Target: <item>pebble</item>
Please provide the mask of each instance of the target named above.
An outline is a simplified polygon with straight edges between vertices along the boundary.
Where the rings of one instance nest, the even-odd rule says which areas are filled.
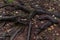
[[[8,26],[9,26],[9,24],[5,24]]]
[[[37,39],[39,39],[39,36],[36,36]]]
[[[56,33],[57,37],[59,34],[60,33]]]
[[[54,26],[51,26],[51,29],[54,29]]]
[[[17,10],[16,13],[19,13]]]
[[[57,19],[55,16],[54,19]]]
[[[54,26],[57,26],[55,23]]]
[[[52,17],[55,17],[55,15],[52,15]]]
[[[33,38],[34,39],[36,39],[35,35]]]
[[[44,23],[44,21],[41,21],[41,23]]]
[[[34,5],[37,7],[38,7],[38,5]]]
[[[2,17],[1,15],[0,17]]]
[[[5,13],[4,10],[3,13]]]
[[[39,18],[39,15],[37,15],[35,16]]]
[[[12,29],[10,29],[6,31],[9,33]]]
[[[53,29],[49,28],[48,27],[48,31],[51,31]]]
[[[35,25],[35,27],[38,27],[38,25]]]

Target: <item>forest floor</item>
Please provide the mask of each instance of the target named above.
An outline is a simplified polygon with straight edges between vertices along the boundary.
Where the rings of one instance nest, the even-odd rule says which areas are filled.
[[[27,25],[20,25],[19,23],[15,24],[15,22],[8,22],[2,21],[4,22],[0,21],[0,40],[27,40],[28,39],[27,34],[27,33],[29,29],[28,30],[29,26]],[[59,24],[54,24],[50,26],[46,29],[40,33],[39,34],[39,35],[34,34],[38,31],[36,31],[38,27],[43,25],[47,22],[49,22],[47,20],[41,21],[37,20],[38,17],[42,15],[37,15],[33,18],[32,19],[32,26],[31,33],[30,37],[31,35],[30,40],[60,40],[60,26],[57,25]],[[50,12],[55,13],[60,13],[60,0],[21,0],[24,4],[25,8],[26,6],[28,10],[29,9],[33,11],[34,10],[39,9],[41,9],[39,8],[44,9]],[[19,16],[25,17],[24,19],[24,20],[26,20],[28,19],[25,19],[26,18],[28,17],[29,13],[25,13],[24,11],[18,10],[13,11],[14,8],[9,6],[2,8],[0,8],[0,15],[3,14],[1,15],[7,14],[11,14],[16,16],[17,15],[21,15]],[[15,0],[11,3],[9,3],[15,5],[19,5],[19,0]],[[5,5],[4,0],[0,0],[0,7],[4,5]],[[15,35],[14,39],[13,36],[16,32],[16,31],[20,29],[21,27],[22,29],[21,28],[22,32],[21,34],[21,31],[16,34],[18,35]],[[60,20],[60,18],[56,17],[53,15],[51,16],[55,19],[56,19]],[[41,16],[47,16],[45,14]],[[6,38],[6,35],[10,35],[8,36]],[[29,21],[30,20],[28,20],[28,21]],[[22,19],[22,20],[23,20],[23,19]]]

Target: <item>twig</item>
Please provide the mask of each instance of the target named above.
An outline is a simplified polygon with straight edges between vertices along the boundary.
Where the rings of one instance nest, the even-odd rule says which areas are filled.
[[[0,26],[1,29],[4,25],[5,27],[6,22],[2,22],[4,23]]]
[[[28,30],[29,29],[28,31],[27,40],[30,40],[31,35],[31,31],[32,27],[31,21],[30,20],[29,26]]]
[[[60,18],[60,13],[53,13],[48,11],[40,10],[34,10],[30,15],[31,19],[32,18],[36,15],[40,15],[45,14],[52,16],[50,15],[54,15],[59,18]]]
[[[16,17],[18,16],[1,16],[0,19],[0,21],[12,21],[16,20]]]
[[[22,34],[21,33],[23,32],[24,28],[20,28],[11,36],[10,40],[13,40],[18,33]]]
[[[16,24],[18,24],[29,25],[28,22],[24,22],[24,21],[18,19],[16,22]]]
[[[41,26],[37,29],[37,34],[36,32],[37,35],[41,32],[48,28],[48,27],[52,25],[52,23],[48,21],[49,22],[47,22]]]
[[[56,19],[55,19],[48,15],[44,15],[46,16],[41,16],[37,19],[42,20],[48,20],[52,22],[53,23],[58,24],[60,22]]]

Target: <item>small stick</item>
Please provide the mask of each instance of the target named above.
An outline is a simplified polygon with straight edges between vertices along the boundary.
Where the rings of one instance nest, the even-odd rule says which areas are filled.
[[[58,24],[60,22],[58,20],[51,17],[52,16],[44,15],[46,16],[41,16],[37,19],[42,20],[48,20],[52,22],[53,23]]]
[[[29,25],[28,22],[25,22],[21,20],[17,20],[16,23],[17,24]]]
[[[2,22],[4,23],[0,26],[0,28],[4,26],[5,26],[6,22]]]
[[[31,26],[31,22],[30,20],[29,26],[28,35],[27,36],[27,40],[30,40],[31,34],[32,24]]]
[[[36,15],[40,15],[45,14],[52,16],[50,15],[54,15],[59,18],[60,18],[60,13],[53,13],[48,11],[40,10],[34,10],[30,15],[31,19],[32,18]]]
[[[17,5],[13,8],[15,8],[15,10],[21,10],[27,13],[30,13],[30,10],[24,6],[22,5]]]
[[[16,17],[18,16],[1,16],[0,19],[0,21],[12,21],[16,20]]]
[[[21,33],[23,32],[24,28],[20,28],[11,36],[10,40],[13,40],[18,33],[22,34]]]
[[[37,35],[41,32],[46,29],[50,26],[52,25],[52,23],[48,21],[49,22],[47,22],[41,26],[37,29]]]

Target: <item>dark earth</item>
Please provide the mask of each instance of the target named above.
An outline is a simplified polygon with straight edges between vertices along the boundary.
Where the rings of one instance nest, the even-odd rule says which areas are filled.
[[[60,17],[57,17],[60,16],[59,13],[60,15],[60,0],[14,0],[10,2],[11,1],[5,0],[0,0],[0,40],[60,40]],[[29,15],[35,10],[43,10],[47,11],[49,15],[45,14],[41,15],[40,14],[36,15],[35,14],[33,18],[32,16],[34,15],[30,16]],[[55,20],[58,20],[58,23],[55,23]],[[15,17],[13,16],[18,16],[19,14],[19,17]],[[43,16],[44,18],[45,16],[46,20],[44,20]],[[54,15],[49,14],[50,12]],[[23,5],[21,7],[18,5]],[[55,16],[55,14],[58,15],[58,16]],[[24,9],[22,9],[23,6]],[[49,24],[53,23],[52,24],[52,25]],[[11,18],[9,17],[12,16]],[[44,29],[39,29],[42,28]],[[42,13],[41,11],[40,13]],[[29,11],[26,11],[27,10]],[[5,17],[7,18],[4,18]],[[48,25],[45,25],[46,24]],[[47,26],[49,27],[46,27]]]

